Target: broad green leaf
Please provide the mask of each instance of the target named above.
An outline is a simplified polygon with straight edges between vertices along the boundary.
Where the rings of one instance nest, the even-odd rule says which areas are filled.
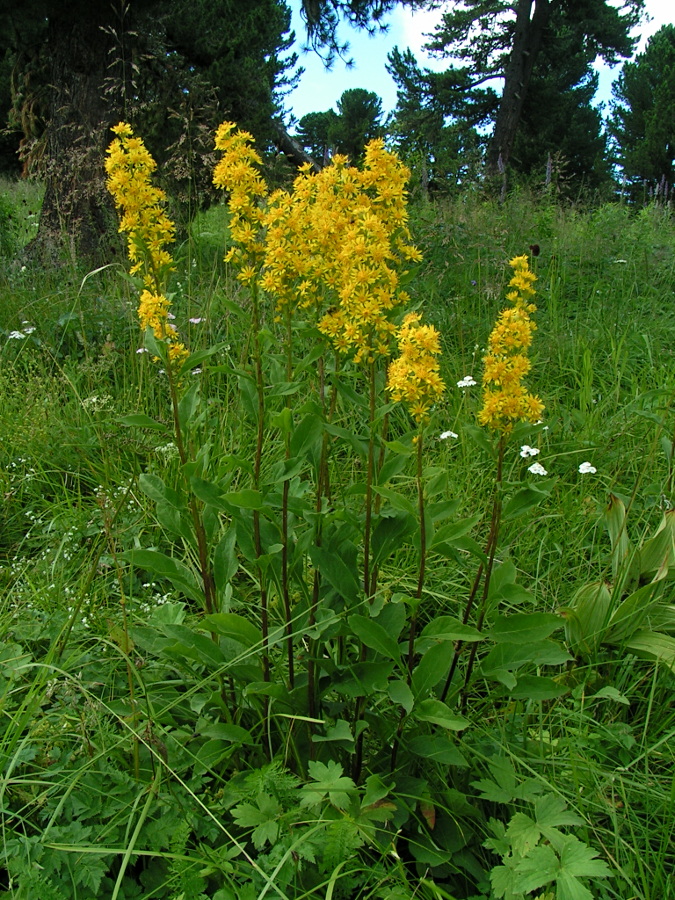
[[[226,661],[222,652],[216,643],[204,634],[183,625],[164,625],[161,631],[173,642],[164,649],[166,653],[178,654],[194,660],[213,669],[222,667]]]
[[[376,522],[372,537],[372,564],[376,566],[381,565],[392,553],[401,548],[416,527],[416,520],[414,516],[404,512],[399,512],[392,515],[381,515]]]
[[[238,725],[226,723],[215,723],[202,729],[202,734],[206,737],[234,743],[253,745],[255,741],[250,732]]]
[[[208,348],[194,352],[187,357],[182,364],[177,374],[179,379],[188,372],[198,366],[203,362],[225,347],[225,342],[220,342]]]
[[[457,522],[447,524],[436,531],[430,549],[434,549],[439,544],[451,544],[458,539],[466,535],[477,523],[482,518],[482,514],[475,514],[477,515],[465,518]]]
[[[445,643],[432,643],[423,655],[413,672],[411,686],[415,697],[423,698],[448,674],[452,656],[452,651]]]
[[[337,552],[331,552],[332,548],[313,545],[309,549],[309,553],[312,563],[319,571],[322,577],[343,597],[348,601],[353,602],[358,598],[360,590],[355,569],[349,566]]]
[[[518,491],[505,503],[503,511],[503,520],[506,521],[515,518],[532,509],[548,498],[557,479],[549,479],[547,482],[539,481],[536,485],[530,484],[522,488]]]
[[[634,653],[638,657],[656,661],[666,666],[675,672],[675,640],[672,636],[646,630],[642,630],[634,634],[627,640],[622,642],[622,646]]]
[[[355,739],[350,726],[346,720],[339,719],[334,725],[327,727],[325,736],[319,735],[313,735],[311,740],[315,743],[332,742],[338,742],[348,750],[353,749]]]
[[[498,616],[487,634],[491,639],[499,643],[505,642],[520,644],[527,644],[545,639],[564,624],[560,616],[548,613],[520,613],[507,616]]]
[[[611,594],[608,587],[603,580],[585,585],[576,592],[569,607],[559,610],[565,619],[565,632],[568,643],[575,652],[594,653],[603,641],[609,619],[612,602]]]
[[[645,585],[632,593],[616,608],[611,617],[604,636],[605,640],[611,643],[615,643],[631,638],[636,631],[640,630],[649,617],[652,610],[656,607],[663,592],[664,586],[663,581],[659,580]]]
[[[518,677],[516,687],[509,691],[509,695],[514,699],[521,700],[543,701],[557,698],[569,692],[567,688],[557,683],[552,678],[540,676],[525,675]]]
[[[418,511],[416,505],[406,496],[390,488],[383,486],[377,486],[373,485],[373,491],[388,501],[393,508],[408,513],[413,517],[417,517]]]
[[[240,491],[226,493],[223,497],[224,501],[232,506],[244,509],[259,510],[265,507],[262,495],[259,491],[251,489],[244,489]]]
[[[608,504],[605,510],[605,520],[610,538],[612,549],[612,567],[613,577],[615,581],[625,561],[631,551],[631,547],[627,532],[626,523],[627,517],[625,504],[615,494],[610,493]]]
[[[204,598],[202,589],[198,586],[193,574],[187,566],[175,559],[155,550],[136,549],[123,552],[120,556],[132,565],[152,572],[168,580],[188,597],[203,606]]]
[[[437,762],[444,765],[467,768],[469,763],[448,736],[437,735],[416,735],[406,741],[405,745],[408,751],[419,757]]]
[[[217,634],[239,642],[248,648],[262,644],[262,633],[259,628],[242,616],[234,613],[215,613],[203,617],[201,623],[204,628]]]
[[[318,452],[323,434],[323,421],[320,416],[313,414],[308,414],[301,420],[292,432],[290,444],[291,456],[306,457],[310,454]]]
[[[200,385],[199,381],[195,381],[190,386],[178,403],[178,416],[181,428],[187,429],[198,409],[200,404]]]
[[[461,731],[470,726],[469,720],[462,716],[453,712],[446,704],[439,700],[433,699],[427,699],[420,702],[415,710],[414,715],[418,720],[430,722],[448,730],[455,731]]]
[[[168,431],[168,427],[144,414],[132,414],[120,418],[119,420],[121,424],[127,427],[135,427],[148,428],[159,431],[166,432]]]
[[[418,642],[426,647],[430,641],[452,641],[475,642],[483,639],[483,634],[474,627],[466,624],[451,616],[441,615],[434,618],[421,632]]]
[[[388,690],[389,695],[392,701],[402,707],[408,715],[411,712],[414,704],[413,693],[406,682],[402,680],[397,680],[389,683]]]
[[[238,570],[239,566],[238,558],[236,552],[236,528],[232,525],[225,533],[219,542],[214,552],[213,563],[213,570],[216,587],[218,591],[223,591],[228,583],[230,582]]]
[[[199,774],[205,772],[206,770],[215,768],[223,761],[231,756],[234,749],[231,742],[215,739],[209,739],[198,750],[196,754],[195,765],[195,774]]]
[[[354,614],[348,618],[349,627],[365,646],[396,662],[400,661],[400,652],[398,644],[383,627],[373,620],[365,616]]]
[[[160,477],[154,474],[144,473],[139,476],[138,480],[139,486],[144,493],[152,500],[157,503],[165,502],[178,510],[182,510],[186,508],[179,494],[174,490],[168,487]]]

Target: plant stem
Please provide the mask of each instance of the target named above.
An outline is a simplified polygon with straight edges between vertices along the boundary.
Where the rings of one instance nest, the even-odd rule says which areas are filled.
[[[260,343],[260,311],[257,285],[254,281],[252,289],[252,307],[253,311],[252,322],[255,375],[257,394],[257,432],[253,474],[254,489],[259,491],[264,437],[264,420],[265,406],[261,348]],[[258,578],[259,582],[262,640],[262,657],[263,681],[270,682],[269,645],[269,623],[268,600],[266,581],[262,566],[258,565]],[[259,510],[253,510],[253,531],[255,552],[259,559],[262,555],[262,546]]]
[[[497,460],[495,487],[489,532],[485,552],[487,559],[487,568],[482,562],[479,566],[465,609],[462,623],[467,625],[484,572],[485,576],[480,610],[477,624],[478,630],[482,626],[487,606],[487,600],[501,521],[502,501],[502,473],[505,444],[505,437],[502,433],[499,438]],[[455,646],[455,650],[450,668],[440,699],[445,701],[457,667],[460,655],[464,646],[464,641],[458,641]],[[474,664],[477,647],[475,643],[472,647],[466,674],[464,688],[465,689]]]

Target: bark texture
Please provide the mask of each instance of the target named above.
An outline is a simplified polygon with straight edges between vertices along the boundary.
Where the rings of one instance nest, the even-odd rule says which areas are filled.
[[[105,185],[104,161],[105,149],[110,139],[110,126],[118,120],[121,98],[105,92],[111,57],[112,36],[105,29],[113,25],[111,8],[107,4],[91,2],[85,15],[80,3],[63,4],[62,11],[50,16],[48,28],[49,68],[48,111],[43,160],[46,189],[38,233],[29,250],[32,257],[56,262],[65,255],[94,265],[110,260],[111,251],[120,249],[115,237],[115,212]]]

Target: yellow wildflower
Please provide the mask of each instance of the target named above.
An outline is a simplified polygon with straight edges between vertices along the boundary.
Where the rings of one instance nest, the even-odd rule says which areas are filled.
[[[188,354],[178,339],[175,327],[168,322],[170,304],[164,293],[166,280],[173,267],[173,261],[166,248],[175,238],[175,225],[164,213],[165,193],[151,184],[150,178],[156,167],[156,163],[140,138],[134,136],[130,124],[121,122],[111,129],[116,136],[108,148],[105,166],[108,177],[107,187],[121,213],[119,231],[127,235],[128,256],[132,263],[131,274],[141,272],[146,287],[141,293],[138,312],[141,329],[151,327],[156,338],[169,342],[169,359],[178,362]]]
[[[529,316],[537,308],[529,302],[535,291],[533,286],[536,276],[529,268],[528,256],[517,256],[509,262],[515,273],[509,283],[510,290],[506,298],[514,305],[502,311],[488,341],[488,353],[484,356],[483,391],[483,405],[478,415],[479,423],[507,434],[518,420],[534,422],[540,419],[544,406],[539,398],[527,392],[521,381],[530,369],[530,361],[526,355],[536,326]]]
[[[431,407],[443,394],[445,387],[439,373],[439,365],[436,358],[440,353],[439,334],[433,326],[420,324],[421,316],[417,313],[409,313],[405,317],[401,326],[396,335],[400,356],[388,366],[387,387],[393,399],[406,404],[417,423],[422,423],[428,418]]]

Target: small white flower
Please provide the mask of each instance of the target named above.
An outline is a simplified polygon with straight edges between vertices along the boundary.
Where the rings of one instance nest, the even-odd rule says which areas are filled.
[[[147,353],[149,352],[147,348],[143,347],[136,349],[136,353],[139,354]]]
[[[443,432],[439,435],[439,440],[445,440],[449,438],[453,438],[454,439],[458,438],[458,434],[452,431],[448,430]]]
[[[627,260],[623,259],[616,259],[615,262],[617,264],[627,264]]]
[[[467,374],[464,378],[457,382],[457,387],[462,389],[477,385],[477,383],[473,377]]]
[[[547,470],[539,463],[534,463],[528,467],[528,471],[534,475],[545,476],[548,474]]]
[[[174,314],[170,312],[167,313],[167,318],[170,320],[175,320],[175,318],[176,318]]]
[[[200,367],[193,369],[191,372],[192,375],[198,375],[202,373],[202,368]]]
[[[520,456],[523,458],[534,457],[540,453],[540,449],[538,448],[531,447],[527,445],[521,445]]]
[[[26,335],[23,332],[19,331],[13,331],[8,334],[8,339],[25,339]]]
[[[28,325],[28,326],[24,328],[24,332],[23,332],[25,336],[29,336],[31,334],[36,330],[34,326]]]
[[[578,469],[579,473],[584,474],[595,474],[598,470],[589,462],[587,461],[580,464]]]
[[[189,322],[196,325],[201,323],[205,320],[204,319],[203,317],[191,317],[190,319],[189,317]]]

